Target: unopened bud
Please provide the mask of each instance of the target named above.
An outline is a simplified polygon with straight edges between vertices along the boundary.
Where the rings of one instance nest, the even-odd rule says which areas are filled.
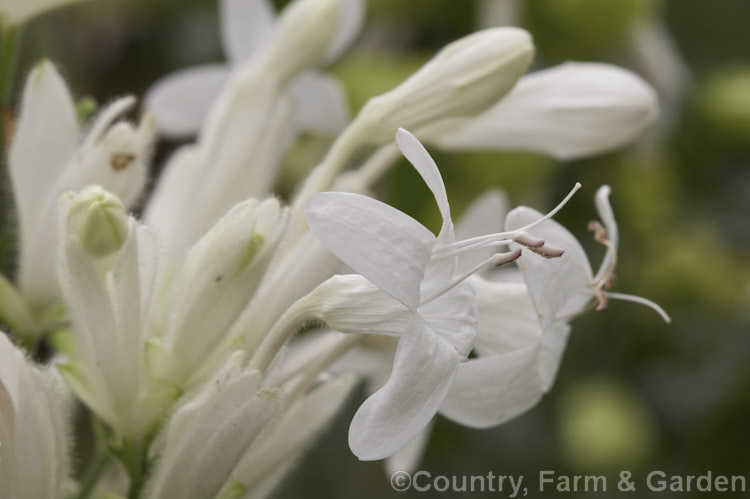
[[[73,200],[67,216],[67,223],[69,234],[76,236],[84,249],[91,257],[102,258],[118,251],[126,241],[129,230],[129,221],[127,213],[123,205],[118,198],[98,186],[93,186],[84,190]]]
[[[264,60],[267,69],[277,75],[282,81],[286,81],[301,71],[320,62],[324,57],[337,32],[341,11],[341,0],[295,0],[285,8],[280,17]]]
[[[510,90],[520,76],[525,73],[533,57],[534,49],[530,35],[524,29],[505,27],[484,30],[465,37],[447,46],[417,72],[399,86],[387,93],[371,99],[362,110],[357,119],[359,125],[367,129],[367,135],[371,141],[383,143],[391,139],[399,127],[417,130],[435,121],[456,117],[473,116],[487,109]]]

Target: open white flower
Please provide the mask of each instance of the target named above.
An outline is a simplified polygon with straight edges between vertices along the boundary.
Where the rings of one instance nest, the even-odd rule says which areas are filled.
[[[212,64],[185,69],[163,78],[152,87],[145,99],[146,107],[154,113],[160,132],[172,136],[182,136],[196,133],[207,116],[211,105],[228,79],[232,67],[245,64],[260,53],[271,38],[276,20],[273,4],[268,0],[221,0],[220,5],[222,41],[229,64]],[[310,70],[298,76],[290,85],[289,90],[294,102],[296,128],[331,134],[340,132],[348,121],[348,108],[344,94],[337,80],[317,70]],[[349,45],[359,32],[364,16],[364,0],[342,0],[338,29],[326,52],[323,62],[327,63],[338,57]]]
[[[462,281],[488,264],[498,266],[516,259],[522,252],[496,253],[463,273],[457,273],[459,255],[471,254],[488,246],[516,240],[547,256],[558,256],[563,253],[528,235],[525,231],[544,220],[544,216],[513,233],[497,234],[456,242],[445,186],[437,166],[419,141],[407,131],[399,129],[395,139],[402,152],[420,174],[434,195],[443,218],[442,229],[437,237],[411,217],[379,201],[355,194],[327,192],[312,196],[307,207],[307,218],[311,229],[337,257],[405,307],[400,314],[389,309],[386,298],[378,298],[375,289],[367,290],[359,276],[334,277],[299,302],[318,303],[317,317],[335,330],[371,334],[391,334],[400,336],[392,374],[388,382],[365,401],[356,414],[350,427],[349,442],[354,453],[364,461],[387,458],[412,440],[433,417],[450,387],[460,361],[466,360],[473,344],[475,311],[471,289]],[[329,286],[333,292],[324,293]]]
[[[54,379],[49,372],[41,371],[25,358],[24,353],[13,345],[4,332],[0,332],[0,485],[4,499],[20,499],[24,498],[55,499],[61,497],[63,484],[69,471],[68,441],[69,433],[58,380]]]
[[[147,166],[153,139],[152,121],[146,115],[137,128],[126,122],[115,120],[135,104],[130,96],[116,100],[103,109],[93,121],[84,136],[76,117],[74,102],[67,87],[54,66],[45,60],[30,73],[25,87],[17,129],[9,151],[9,171],[19,217],[20,235],[20,257],[17,284],[24,299],[30,306],[32,313],[38,314],[54,303],[59,296],[55,265],[57,206],[60,195],[67,190],[78,190],[92,184],[97,184],[114,193],[128,206],[135,204],[147,181]]]

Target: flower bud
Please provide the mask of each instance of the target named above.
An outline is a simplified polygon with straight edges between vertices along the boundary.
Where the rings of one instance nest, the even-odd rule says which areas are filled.
[[[287,80],[308,67],[315,65],[323,59],[337,33],[342,6],[340,0],[294,0],[282,13],[280,17],[268,50],[265,57],[263,66],[275,74],[283,81]]]
[[[525,73],[533,57],[534,49],[530,35],[522,29],[505,27],[484,30],[465,37],[447,46],[417,72],[399,86],[387,93],[371,99],[363,108],[355,123],[366,130],[359,131],[373,142],[390,141],[399,127],[416,130],[436,120],[465,116],[473,116],[485,110],[510,90],[520,76]]]
[[[76,236],[89,256],[96,258],[102,258],[118,251],[123,245],[127,238],[129,230],[129,221],[127,213],[121,202],[113,195],[97,186],[93,186],[84,190],[73,200],[67,216],[67,225],[69,233]]]

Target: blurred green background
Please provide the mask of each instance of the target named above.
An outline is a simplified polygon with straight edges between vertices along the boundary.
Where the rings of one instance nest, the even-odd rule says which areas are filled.
[[[593,193],[604,182],[613,186],[612,203],[622,231],[617,290],[654,299],[671,314],[674,324],[666,325],[649,309],[621,302],[576,320],[556,385],[535,409],[507,425],[488,431],[470,430],[439,419],[422,468],[435,474],[523,474],[531,481],[544,468],[562,473],[613,473],[630,469],[641,486],[631,497],[651,497],[642,484],[647,472],[656,468],[680,475],[705,473],[750,475],[750,117],[750,2],[739,0],[675,0],[656,3],[644,0],[526,0],[519,22],[532,32],[538,47],[537,69],[566,60],[596,60],[616,63],[638,71],[627,50],[634,26],[648,18],[665,25],[691,71],[691,82],[683,95],[665,95],[669,119],[648,133],[640,145],[593,158],[562,164],[543,156],[519,153],[433,154],[445,177],[456,214],[484,189],[494,186],[507,190],[514,204],[528,204],[544,211],[554,205],[577,180],[585,186],[557,218],[579,236],[596,264],[603,252],[586,231],[587,221],[594,218]],[[175,69],[222,59],[215,0],[97,0],[41,17],[25,30],[19,76],[42,56],[56,61],[78,97],[91,96],[100,102],[125,93],[141,95],[155,79]],[[349,90],[353,109],[404,79],[443,45],[478,28],[479,3],[467,0],[369,0],[366,28],[356,46],[332,68]],[[356,399],[346,408],[318,446],[313,448],[278,492],[278,497],[428,497],[432,494],[392,492],[381,463],[359,463],[346,445],[347,424],[361,399]],[[425,187],[404,161],[378,187],[383,198],[436,228],[439,216]],[[308,136],[287,158],[280,188],[285,193],[325,150],[326,141]],[[156,159],[161,164],[176,144],[161,143]]]

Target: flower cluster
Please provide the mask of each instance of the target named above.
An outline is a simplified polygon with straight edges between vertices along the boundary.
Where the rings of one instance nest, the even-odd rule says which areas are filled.
[[[580,183],[547,215],[522,206],[508,212],[501,192],[485,194],[454,228],[447,190],[436,165],[422,143],[449,150],[527,149],[566,159],[599,153],[634,140],[658,115],[654,91],[635,74],[606,64],[571,63],[523,76],[534,56],[530,35],[519,28],[492,28],[451,43],[399,87],[372,99],[350,120],[341,85],[321,70],[355,39],[364,13],[363,0],[295,0],[277,16],[266,0],[221,0],[224,45],[231,64],[188,69],[157,82],[145,99],[146,114],[136,126],[119,118],[135,103],[131,96],[113,100],[82,128],[70,92],[52,62],[41,62],[27,78],[8,161],[18,216],[20,256],[15,280],[0,276],[0,317],[20,346],[0,334],[0,486],[4,497],[87,497],[95,491],[134,498],[213,498],[260,497],[272,490],[332,419],[360,379],[368,379],[371,393],[354,415],[348,432],[351,451],[362,460],[388,459],[389,466],[415,467],[436,413],[473,428],[498,425],[530,409],[553,384],[573,317],[618,298],[646,303],[668,318],[658,306],[641,298],[611,292],[617,258],[618,233],[606,186],[597,191],[596,205],[601,221],[590,226],[607,253],[596,275],[576,238],[552,219],[580,187]],[[401,154],[412,164],[434,196],[443,223],[437,236],[407,214],[369,196],[371,188]],[[281,158],[303,130],[336,135],[327,156],[311,172],[288,204],[271,194]],[[73,396],[90,411],[100,430],[95,436],[106,450],[91,479],[79,484],[70,478],[70,423],[65,410]],[[175,136],[197,133],[196,141],[182,147],[169,160],[139,220],[129,210],[143,198],[156,133]],[[53,367],[42,371],[29,359],[42,341],[54,349]],[[2,1],[0,15],[10,23],[28,18],[21,2]],[[38,2],[37,12],[64,2]],[[125,472],[129,486],[110,477]],[[369,159],[356,165],[363,151],[371,151]]]

